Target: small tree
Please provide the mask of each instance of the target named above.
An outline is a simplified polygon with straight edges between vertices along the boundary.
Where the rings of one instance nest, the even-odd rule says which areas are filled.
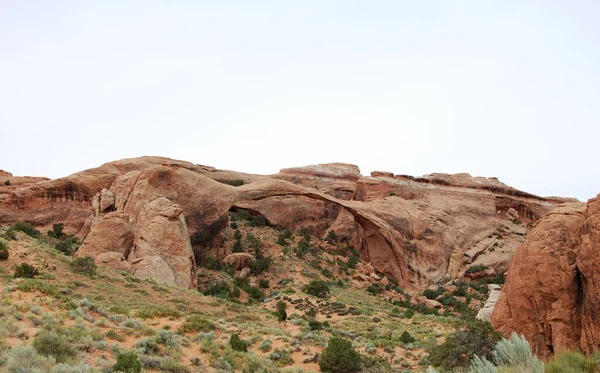
[[[352,346],[351,342],[345,339],[337,337],[332,337],[329,342],[320,359],[319,364],[321,371],[328,373],[350,373],[359,372],[361,368],[361,359],[360,355]]]
[[[407,332],[409,331],[405,331],[401,334],[400,339],[400,341],[406,344],[411,343],[415,341],[415,338],[410,335],[411,334]]]
[[[11,183],[9,179],[7,179],[6,181],[5,179],[4,185],[9,186],[11,185]]]
[[[232,248],[232,252],[234,253],[238,253],[243,252],[242,244],[240,239],[239,239],[235,241],[233,246]]]
[[[9,254],[8,247],[3,241],[0,241],[0,260],[6,260],[9,258]]]
[[[246,352],[248,343],[244,340],[241,339],[237,333],[235,333],[231,335],[229,342],[230,347],[235,351]]]
[[[63,223],[56,223],[54,224],[53,225],[53,229],[52,231],[48,231],[48,236],[53,237],[59,239],[63,238],[65,235],[63,231],[64,225]]]
[[[125,353],[118,353],[117,361],[112,370],[115,372],[132,373],[141,373],[142,365],[138,360],[136,352],[133,351]]]
[[[277,309],[274,313],[276,317],[277,315],[278,321],[284,321],[287,319],[286,304],[284,301],[278,301],[277,304]]]

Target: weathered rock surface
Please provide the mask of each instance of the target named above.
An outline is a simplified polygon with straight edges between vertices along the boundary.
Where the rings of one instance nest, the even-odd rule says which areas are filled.
[[[517,251],[510,265],[503,290],[499,298],[491,320],[495,328],[507,335],[514,331],[524,335],[531,343],[536,352],[545,357],[564,350],[581,350],[587,354],[600,349],[600,321],[598,317],[600,310],[600,243],[598,239],[600,230],[600,208],[597,197],[585,203],[568,203],[554,209],[535,224],[524,243]]]
[[[485,303],[483,307],[477,312],[476,318],[482,320],[486,321],[490,321],[497,302],[501,292],[501,286],[496,284],[492,284],[488,285],[489,291],[488,298]]]
[[[227,256],[223,259],[223,262],[232,266],[236,270],[241,270],[249,267],[254,258],[251,254],[247,253],[234,253]]]
[[[263,176],[226,171],[160,157],[143,157],[113,162],[60,179],[40,181],[11,191],[0,207],[0,223],[5,224],[20,220],[27,221],[43,229],[50,228],[52,223],[64,222],[66,234],[75,234],[86,241],[80,250],[97,256],[102,252],[121,252],[134,271],[136,264],[124,248],[129,243],[119,235],[115,251],[104,244],[90,245],[103,240],[98,237],[109,231],[105,226],[118,222],[102,222],[115,212],[127,215],[120,220],[133,221],[134,243],[129,247],[135,254],[140,247],[140,215],[149,203],[162,197],[179,206],[185,219],[188,233],[196,262],[201,263],[208,250],[218,250],[221,244],[220,232],[228,225],[228,212],[232,209],[245,209],[254,214],[264,216],[269,225],[291,229],[308,228],[312,234],[324,237],[330,229],[335,231],[342,243],[349,243],[357,249],[362,260],[370,263],[377,272],[396,279],[405,288],[423,288],[445,277],[460,277],[468,265],[486,264],[499,273],[503,273],[514,251],[524,240],[525,226],[517,226],[505,216],[510,209],[515,210],[524,224],[535,221],[555,205],[564,201],[558,198],[542,198],[509,187],[494,178],[471,177],[467,174],[432,174],[417,178],[377,171],[370,177],[363,177],[357,166],[337,163],[286,169],[275,175]],[[158,251],[154,254],[162,259],[172,271],[173,266],[186,267],[180,263],[168,262]],[[234,180],[243,180],[243,186],[232,186]],[[158,259],[144,259],[145,263],[156,263]],[[502,228],[501,237],[495,235]]]

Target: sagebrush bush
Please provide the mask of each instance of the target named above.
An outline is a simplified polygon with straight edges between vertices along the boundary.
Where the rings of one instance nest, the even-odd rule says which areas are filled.
[[[533,373],[544,373],[544,365],[536,356],[531,353],[531,348],[529,343],[523,336],[519,337],[516,333],[512,333],[511,337],[507,339],[502,338],[496,345],[492,354],[493,359],[497,366],[517,367]]]
[[[332,337],[319,360],[319,365],[322,372],[331,373],[350,373],[359,372],[361,369],[361,356],[352,346],[351,342],[345,339],[337,337]]]
[[[51,356],[55,358],[57,362],[65,362],[75,357],[76,355],[76,349],[67,341],[65,337],[53,332],[47,331],[43,331],[35,337],[32,343],[32,347],[40,354],[46,356]]]
[[[209,332],[215,329],[216,327],[212,322],[205,318],[197,314],[193,314],[188,316],[185,322],[180,326],[178,331],[179,333],[194,332]]]
[[[55,362],[54,358],[39,355],[33,347],[27,346],[17,345],[10,350],[5,352],[3,355],[4,361],[5,359],[4,368],[9,373],[27,373],[31,372],[34,373],[49,372]]]
[[[39,276],[39,271],[33,266],[27,263],[23,263],[15,267],[14,273],[14,277],[17,278],[35,278],[38,274]]]
[[[70,264],[70,266],[74,272],[86,275],[91,276],[96,274],[97,267],[93,258],[91,257],[76,257]]]

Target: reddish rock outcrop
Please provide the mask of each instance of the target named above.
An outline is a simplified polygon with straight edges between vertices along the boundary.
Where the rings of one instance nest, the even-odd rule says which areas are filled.
[[[544,357],[565,350],[581,350],[587,354],[600,349],[600,323],[598,316],[600,309],[600,209],[598,198],[593,198],[586,203],[571,203],[555,208],[534,226],[523,245],[519,248],[510,265],[505,285],[492,315],[492,323],[495,328],[507,335],[514,331],[525,335],[537,353]]]
[[[57,180],[42,181],[11,191],[0,207],[0,223],[9,223],[19,220],[27,221],[48,230],[53,222],[65,223],[65,232],[86,239],[81,250],[99,256],[101,251],[122,253],[132,269],[136,265],[119,243],[117,252],[100,244],[91,246],[113,221],[103,222],[117,217],[113,213],[127,214],[123,221],[133,220],[135,238],[130,250],[137,248],[139,216],[149,203],[162,197],[179,206],[185,219],[196,261],[201,263],[208,250],[218,250],[221,244],[220,232],[228,225],[228,210],[245,209],[256,215],[263,215],[270,226],[294,229],[307,228],[315,235],[323,237],[332,229],[343,242],[355,246],[363,260],[369,262],[378,272],[394,278],[405,288],[423,288],[445,277],[460,277],[468,265],[485,264],[502,274],[514,251],[524,239],[525,226],[514,223],[505,216],[509,209],[515,210],[524,224],[534,221],[563,200],[538,197],[509,187],[494,178],[471,177],[467,174],[433,174],[418,178],[387,173],[374,173],[375,177],[363,177],[357,166],[337,163],[286,169],[273,176],[251,175],[157,157],[144,157],[113,162]],[[116,254],[100,257],[105,262],[120,267],[126,265]],[[149,264],[159,262],[157,258],[144,260]],[[161,258],[172,271],[173,264]]]

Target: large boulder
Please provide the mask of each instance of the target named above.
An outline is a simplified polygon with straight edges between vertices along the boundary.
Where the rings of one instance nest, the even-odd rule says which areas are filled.
[[[598,236],[600,229],[600,210],[597,199],[592,199],[586,203],[571,203],[555,208],[536,224],[514,256],[508,271],[504,288],[499,298],[492,316],[491,321],[495,328],[506,335],[515,332],[525,335],[536,352],[543,357],[566,350],[581,350],[587,353],[598,350],[600,343],[600,322],[597,317],[600,308],[600,243]]]
[[[490,321],[493,312],[501,292],[501,286],[496,284],[488,284],[489,293],[488,298],[485,303],[483,307],[477,312],[476,318],[482,320],[486,321]]]

